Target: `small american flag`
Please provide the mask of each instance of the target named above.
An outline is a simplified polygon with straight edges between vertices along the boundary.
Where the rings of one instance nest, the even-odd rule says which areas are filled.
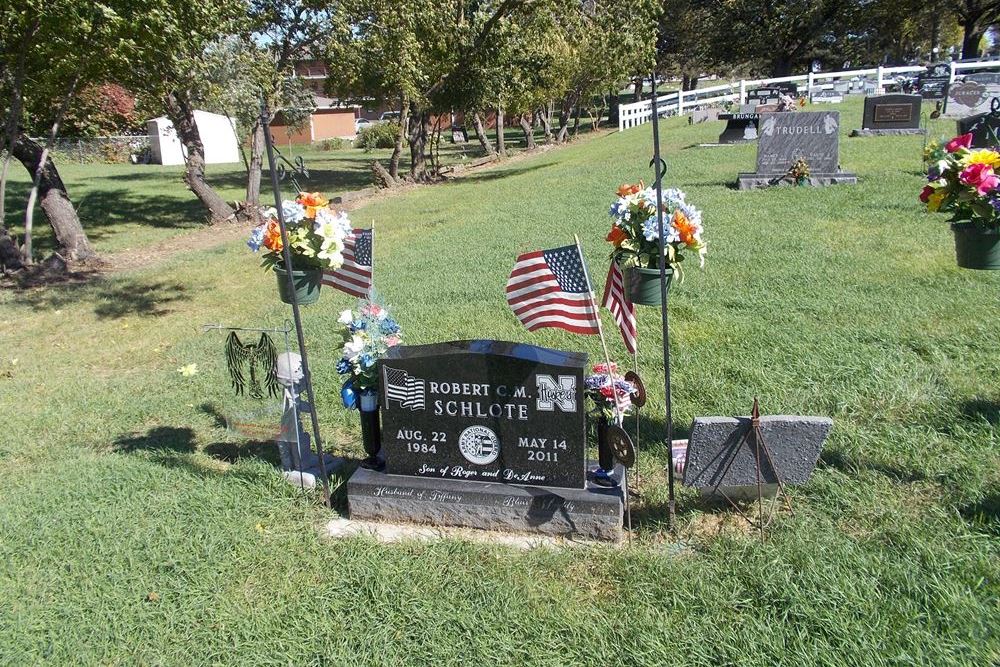
[[[626,347],[630,354],[635,354],[637,347],[637,333],[635,307],[626,293],[622,271],[616,262],[612,261],[606,281],[602,302],[602,306],[607,307],[620,330]]]
[[[322,284],[338,289],[350,295],[362,298],[368,296],[372,286],[372,269],[373,235],[371,229],[353,229],[350,235],[345,239],[344,262],[339,269],[323,272]]]
[[[579,334],[599,334],[598,317],[588,285],[585,269],[577,246],[572,245],[554,249],[530,252],[519,256],[506,285],[507,300],[514,313],[530,332],[545,327],[555,327]]]
[[[387,404],[390,400],[398,402],[401,408],[407,408],[411,410],[425,410],[425,380],[415,378],[403,370],[384,366],[383,371],[385,383],[385,393]]]

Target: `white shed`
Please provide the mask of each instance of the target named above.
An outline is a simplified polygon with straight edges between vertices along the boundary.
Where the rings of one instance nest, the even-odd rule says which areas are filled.
[[[195,122],[204,146],[206,164],[234,163],[240,161],[239,145],[230,117],[218,114],[198,110],[194,111]],[[147,132],[149,136],[153,163],[168,165],[184,165],[185,152],[171,121],[165,117],[159,117],[147,121]]]

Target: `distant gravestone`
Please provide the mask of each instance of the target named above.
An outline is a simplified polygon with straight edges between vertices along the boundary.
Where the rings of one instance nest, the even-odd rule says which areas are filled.
[[[812,103],[839,103],[843,102],[843,94],[833,89],[826,89],[817,91],[812,95]]]
[[[1000,84],[987,84],[976,81],[967,80],[962,82],[957,82],[951,85],[948,92],[947,101],[943,116],[954,118],[962,118],[990,111],[993,98],[1000,98]]]
[[[1000,148],[1000,114],[990,113],[984,113],[957,120],[957,131],[959,135],[970,133],[973,135],[971,147],[976,148]]]
[[[698,124],[711,121],[718,120],[721,112],[719,108],[710,108],[706,109],[695,109],[689,117],[690,124]]]
[[[622,533],[623,499],[621,488],[601,489],[586,480],[586,406],[583,382],[587,355],[489,339],[392,348],[378,363],[382,444],[385,472],[360,469],[348,481],[348,501],[352,518],[467,526],[491,530],[505,529],[615,539]]]
[[[918,76],[918,87],[921,97],[926,100],[944,100],[947,96],[948,87],[951,80],[951,69],[949,63],[939,63],[930,66]]]
[[[968,82],[969,81],[980,83],[986,85],[1000,85],[1000,72],[979,72],[965,75],[964,80]]]
[[[800,159],[807,163],[810,171],[809,185],[827,185],[835,183],[857,183],[856,175],[839,171],[839,111],[823,112],[761,113],[758,144],[757,169],[756,173],[741,173],[738,178],[738,188],[745,189],[780,184],[793,164]]]
[[[762,451],[758,460],[756,446],[748,437],[752,428],[751,418],[710,417],[696,418],[693,424],[686,455],[683,480],[684,485],[705,489],[725,487],[755,486],[759,480],[762,484],[777,484],[800,485],[808,481],[820,455],[824,443],[832,427],[832,419],[821,417],[787,416],[762,416],[759,423],[762,442],[766,445],[769,457]]]
[[[863,116],[862,128],[853,130],[851,136],[914,135],[921,135],[926,132],[920,127],[920,116],[922,99],[919,95],[889,94],[880,96],[866,97]]]
[[[786,96],[796,97],[798,94],[798,85],[787,82],[774,84],[764,87],[753,89],[747,92],[747,103],[753,105],[760,105],[779,102],[782,96]]]

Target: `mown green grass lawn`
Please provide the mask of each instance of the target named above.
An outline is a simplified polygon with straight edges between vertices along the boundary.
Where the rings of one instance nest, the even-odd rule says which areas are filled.
[[[219,418],[232,406],[222,369],[222,336],[199,332],[204,322],[277,327],[290,313],[275,300],[274,281],[239,242],[173,257],[162,263],[85,285],[0,293],[0,629],[0,664],[469,665],[988,665],[1000,662],[1000,274],[957,270],[947,224],[919,207],[920,138],[842,139],[842,164],[860,176],[860,185],[740,192],[731,188],[737,172],[753,170],[755,147],[696,148],[719,135],[719,124],[692,126],[673,118],[663,126],[668,181],[703,210],[710,250],[704,272],[689,267],[686,284],[672,290],[670,306],[675,427],[683,437],[695,415],[745,414],[757,395],[766,413],[831,415],[836,425],[811,482],[792,491],[795,513],[781,515],[763,545],[732,513],[680,491],[678,535],[665,531],[666,501],[662,390],[655,391],[642,430],[643,496],[636,506],[632,546],[522,551],[457,541],[384,545],[368,539],[328,541],[319,530],[331,516],[316,493],[302,494],[279,479],[270,447],[229,436]],[[599,284],[606,270],[607,207],[619,182],[649,177],[649,126],[590,139],[449,183],[382,198],[351,214],[357,223],[377,222],[376,281],[414,344],[486,336],[600,354],[597,338],[522,330],[503,302],[503,283],[518,252],[570,243],[577,232]],[[320,418],[331,450],[359,456],[357,419],[337,404],[338,312],[352,300],[330,291],[304,313]],[[662,378],[657,310],[644,308],[639,315],[641,366],[651,388]],[[125,193],[136,206],[160,206],[166,182],[124,178],[93,190]],[[197,225],[197,216],[186,209],[162,217],[180,227]],[[860,106],[842,106],[844,134],[860,122]],[[342,478],[333,479],[337,508],[344,509]],[[197,362],[199,374],[184,378],[177,368]],[[624,360],[623,345],[613,337],[612,354]]]

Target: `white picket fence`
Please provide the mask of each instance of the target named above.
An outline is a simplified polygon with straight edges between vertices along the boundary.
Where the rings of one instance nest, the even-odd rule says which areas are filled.
[[[788,82],[805,82],[807,95],[816,90],[833,87],[828,81],[863,76],[875,75],[876,85],[866,90],[866,94],[880,94],[884,92],[885,85],[892,82],[892,77],[899,74],[922,72],[925,68],[920,66],[880,67],[873,68],[830,72],[820,72],[784,77],[733,81],[728,83],[689,91],[676,91],[656,97],[660,116],[683,114],[692,108],[727,102],[745,103],[748,89],[759,86]],[[652,101],[648,99],[633,103],[619,105],[619,131],[648,122],[652,115]],[[950,62],[951,81],[965,69],[1000,69],[1000,60],[979,62]]]

